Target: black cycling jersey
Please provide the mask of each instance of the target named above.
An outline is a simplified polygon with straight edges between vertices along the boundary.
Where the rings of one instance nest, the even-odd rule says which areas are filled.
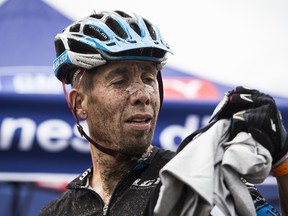
[[[92,168],[87,169],[83,174],[75,179],[67,185],[68,191],[63,194],[60,198],[50,203],[40,211],[39,216],[87,216],[91,215],[96,216],[100,215],[113,216],[142,216],[148,200],[153,190],[159,182],[159,171],[176,153],[154,147],[150,156],[145,160],[136,164],[132,170],[126,174],[126,176],[119,182],[110,199],[109,204],[105,205],[102,199],[96,192],[89,188],[88,179],[92,174]]]
[[[67,186],[68,191],[63,194],[60,198],[50,203],[40,211],[39,216],[98,216],[102,215],[111,216],[153,216],[153,210],[156,204],[161,184],[159,176],[160,169],[176,155],[176,153],[168,150],[159,149],[158,147],[154,147],[152,153],[147,159],[136,164],[132,170],[128,172],[118,184],[112,195],[109,204],[105,205],[102,199],[94,190],[89,188],[89,178],[92,174],[92,168],[87,169],[83,174],[72,181]],[[280,215],[260,194],[256,187],[242,179],[248,188],[255,207],[257,216],[265,216],[272,215],[276,216]],[[181,151],[193,138],[195,135],[210,128],[206,127],[193,133],[184,140],[178,148],[177,153]]]

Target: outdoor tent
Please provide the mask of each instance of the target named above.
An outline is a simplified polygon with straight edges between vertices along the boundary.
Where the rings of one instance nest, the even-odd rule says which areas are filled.
[[[0,171],[5,172],[30,172],[79,173],[90,164],[89,149],[88,143],[78,135],[75,125],[75,121],[71,114],[66,103],[61,84],[53,75],[52,64],[55,55],[53,43],[55,35],[73,21],[67,18],[43,2],[36,0],[8,0],[0,8],[0,24],[1,38],[0,42],[1,50],[0,73],[0,101],[2,109],[0,115],[0,159],[2,165]],[[165,100],[154,139],[154,144],[166,148],[175,149],[182,138],[203,125],[228,87],[217,85],[208,80],[197,78],[167,66],[163,71],[165,91]]]
[[[91,165],[88,143],[80,137],[75,126],[75,122],[68,108],[62,92],[61,83],[57,81],[53,74],[52,65],[54,58],[54,49],[53,44],[54,36],[72,21],[41,1],[37,0],[7,0],[0,8],[0,45],[1,49],[0,74],[0,182],[16,182],[15,186],[19,187],[19,182],[43,181],[49,174],[59,174],[61,180],[62,174],[73,175],[82,172]],[[231,90],[231,86],[223,86],[213,82],[189,75],[179,69],[167,66],[162,70],[165,89],[165,99],[155,134],[154,144],[169,149],[176,149],[181,140],[186,136],[207,123],[211,113],[226,91]],[[285,119],[288,119],[288,106],[279,98],[279,105]],[[6,205],[13,205],[11,212],[18,214],[15,201],[11,203],[5,202],[0,204],[0,209],[8,210]],[[273,201],[277,199],[276,193],[269,198]],[[268,186],[264,189],[269,194]],[[36,211],[39,205],[32,210]],[[0,197],[5,196],[0,192]]]

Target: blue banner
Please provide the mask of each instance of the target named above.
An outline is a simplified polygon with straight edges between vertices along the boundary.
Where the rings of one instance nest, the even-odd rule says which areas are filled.
[[[91,165],[91,162],[88,142],[80,136],[76,127],[74,119],[66,103],[61,84],[53,75],[50,67],[2,67],[0,70],[0,105],[1,109],[0,116],[0,172],[32,172],[67,173],[79,173]],[[166,149],[176,150],[181,140],[200,127],[206,124],[211,114],[224,93],[223,89],[210,82],[187,76],[181,76],[181,72],[177,74],[168,68],[163,71],[164,76],[163,80],[165,87],[164,92],[165,98],[156,129],[153,144]],[[279,107],[282,112],[284,121],[287,128],[288,110],[288,105],[279,100]],[[184,92],[183,85],[186,85]],[[80,124],[85,125],[84,121]]]

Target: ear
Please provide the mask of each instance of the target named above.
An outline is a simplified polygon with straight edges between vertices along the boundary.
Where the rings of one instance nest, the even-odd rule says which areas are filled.
[[[88,115],[84,106],[84,102],[83,98],[84,98],[82,93],[78,91],[78,94],[76,89],[72,88],[69,93],[68,96],[68,102],[70,107],[72,108],[73,112],[74,112],[76,105],[76,114],[80,119],[85,120],[87,119]]]

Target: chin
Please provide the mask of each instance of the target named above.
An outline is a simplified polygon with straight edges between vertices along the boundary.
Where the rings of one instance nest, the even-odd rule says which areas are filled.
[[[137,143],[136,143],[132,145],[131,144],[125,148],[124,148],[122,152],[128,155],[134,155],[132,156],[141,155],[147,151],[147,149],[150,145],[150,142],[148,145],[147,143],[145,144],[139,142]]]
[[[148,147],[151,145],[152,141],[153,133],[149,132],[149,134],[145,133],[141,132],[143,133],[132,134],[125,136],[123,136],[119,144],[120,144],[121,148],[121,152],[126,154],[129,155],[139,155],[145,153]],[[130,137],[130,139],[127,139],[127,137]]]

